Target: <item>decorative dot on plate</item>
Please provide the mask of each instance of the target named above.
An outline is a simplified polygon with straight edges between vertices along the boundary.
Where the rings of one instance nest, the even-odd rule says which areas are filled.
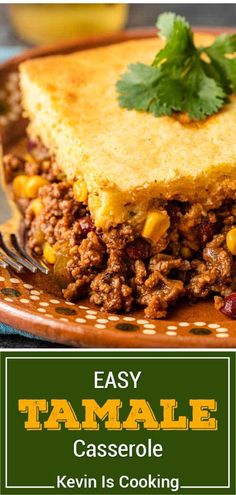
[[[20,283],[20,280],[19,280],[15,278],[10,278],[10,282],[14,284],[16,284]]]
[[[206,323],[205,322],[197,321],[198,322],[194,322],[194,325],[198,327],[202,327],[206,326]]]
[[[34,295],[38,295],[39,296],[40,295],[40,291],[36,290],[31,290],[31,294]]]
[[[212,334],[212,331],[211,330],[207,328],[203,328],[199,327],[200,328],[193,328],[189,330],[189,333],[194,334],[192,335],[204,336]]]
[[[228,329],[224,327],[220,327],[216,329],[216,332],[219,333],[227,333],[228,331]]]
[[[85,323],[86,323],[86,320],[82,318],[76,318],[76,320],[74,320],[78,323],[82,323],[80,324]]]
[[[178,325],[181,327],[186,327],[190,325],[188,322],[180,322]]]
[[[49,306],[49,303],[45,302],[40,302],[39,305],[42,306],[46,307]]]
[[[113,321],[118,321],[120,318],[118,316],[112,315],[110,316],[108,316],[108,320]]]
[[[46,309],[42,308],[37,308],[37,311],[43,313],[47,312],[46,311]]]
[[[33,289],[33,286],[29,284],[25,283],[24,285],[23,283],[24,288],[29,289],[29,290]]]
[[[126,321],[135,321],[135,318],[133,317],[124,317],[123,320]]]
[[[30,299],[35,301],[40,299],[40,297],[38,296],[32,295],[28,296],[30,297]]]
[[[221,338],[225,338],[229,337],[229,334],[227,333],[220,333],[216,334],[216,337]]]
[[[46,316],[50,318],[54,318],[52,317],[54,316],[48,313],[45,313],[45,317]]]
[[[69,301],[65,301],[65,304],[72,306],[76,305],[75,304],[75,303]]]
[[[99,323],[102,323],[103,324],[108,322],[108,319],[99,318],[98,320],[97,318],[97,322]]]
[[[10,297],[5,297],[4,300],[8,302],[13,302],[13,299],[9,298]]]
[[[66,318],[62,317],[58,319],[65,322],[66,322],[70,321]]]
[[[64,315],[66,315],[69,316],[67,315],[73,316],[71,315],[76,315],[77,313],[74,309],[66,307],[59,306],[61,307],[56,307],[55,310],[57,313]]]
[[[144,325],[144,328],[147,329],[154,329],[157,327],[153,324],[150,324],[148,323]]]
[[[177,332],[175,331],[168,331],[167,330],[166,335],[171,336],[176,336],[177,334]]]
[[[88,314],[84,317],[87,319],[96,320],[96,316],[94,315]]]
[[[21,294],[20,291],[17,290],[10,287],[6,287],[2,289],[1,288],[1,293],[5,295],[6,296],[16,297],[20,297]]]
[[[212,324],[208,324],[208,327],[212,329],[218,329],[216,328],[220,327],[220,325],[215,323],[210,323]]]
[[[87,306],[79,305],[80,310],[81,309],[85,309],[85,310],[89,309]]]
[[[135,331],[139,330],[139,327],[138,326],[131,323],[119,323],[115,325],[118,330],[127,331]]]
[[[0,277],[0,282],[1,282],[5,281],[5,277],[1,276]]]
[[[139,319],[138,321],[137,319],[137,323],[143,325],[149,322],[146,320]]]
[[[53,304],[59,304],[60,302],[60,301],[55,299],[51,299],[50,302]]]
[[[88,310],[86,311],[88,315],[89,314],[96,315],[97,313],[97,311],[93,310]]]
[[[177,326],[173,325],[171,325],[166,328],[169,330],[177,330]]]
[[[28,304],[30,302],[29,299],[22,298],[21,297],[20,302],[24,304]]]
[[[101,324],[95,324],[95,327],[99,329],[105,329],[105,325]]]
[[[156,334],[156,331],[151,329],[144,329],[143,328],[142,333],[148,335],[152,335]]]

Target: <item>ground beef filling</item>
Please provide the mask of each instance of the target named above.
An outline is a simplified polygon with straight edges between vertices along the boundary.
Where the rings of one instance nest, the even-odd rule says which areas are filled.
[[[17,174],[40,175],[47,179],[48,185],[39,188],[40,211],[36,215],[32,200],[28,201],[24,211],[25,216],[29,246],[36,255],[43,256],[45,244],[52,246],[56,253],[52,266],[65,298],[73,302],[88,296],[92,302],[109,312],[128,312],[136,307],[143,307],[147,318],[161,318],[166,316],[168,308],[184,297],[192,301],[215,295],[218,307],[220,307],[220,297],[227,297],[234,289],[235,261],[226,246],[226,232],[236,225],[236,202],[228,199],[219,209],[207,211],[199,204],[182,203],[178,201],[163,202],[161,208],[167,212],[170,218],[170,227],[159,243],[155,245],[138,235],[130,225],[123,224],[111,229],[105,233],[95,228],[86,205],[75,200],[71,184],[65,180],[55,161],[39,143],[30,142],[29,153],[25,158],[9,155],[4,159],[8,181],[11,182]]]

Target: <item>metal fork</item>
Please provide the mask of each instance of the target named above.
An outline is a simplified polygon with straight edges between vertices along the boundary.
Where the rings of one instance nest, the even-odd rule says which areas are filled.
[[[1,144],[0,149],[0,216],[1,220],[0,229],[0,267],[6,268],[10,267],[18,273],[28,270],[33,273],[35,273],[39,271],[47,275],[49,271],[47,267],[43,265],[27,252],[23,245],[23,235],[20,234],[22,221],[22,215],[15,204],[6,192],[6,188],[3,161],[3,148]]]

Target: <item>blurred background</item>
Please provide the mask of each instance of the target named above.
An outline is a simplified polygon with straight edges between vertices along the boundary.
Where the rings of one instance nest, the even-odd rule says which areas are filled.
[[[236,27],[236,5],[231,4],[132,4],[68,4],[22,4],[0,5],[0,45],[8,46],[40,44],[92,34],[114,32],[125,27],[154,26],[157,15],[164,11],[173,11],[187,17],[191,24],[197,26],[221,26]]]

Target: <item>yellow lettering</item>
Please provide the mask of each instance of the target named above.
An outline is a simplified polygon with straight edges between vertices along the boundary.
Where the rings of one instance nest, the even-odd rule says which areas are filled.
[[[158,430],[160,426],[156,419],[152,409],[148,401],[141,399],[130,399],[130,405],[132,408],[127,418],[123,423],[123,428],[126,428],[128,430],[140,430],[140,422],[143,423],[143,428],[150,430]]]
[[[178,406],[178,402],[174,399],[162,399],[161,398],[160,403],[163,408],[163,419],[161,422],[161,428],[165,430],[187,430],[188,428],[188,419],[184,416],[180,416],[176,421],[174,418],[175,414],[175,410]]]
[[[71,430],[80,430],[80,424],[77,420],[75,413],[69,401],[62,399],[52,399],[51,404],[53,408],[48,420],[44,422],[44,427],[49,430],[61,430],[61,423],[64,423],[66,429]]]
[[[214,399],[204,400],[193,399],[189,401],[190,406],[192,406],[192,421],[190,421],[190,428],[197,430],[203,430],[207,429],[212,430],[218,430],[218,421],[214,418],[210,418],[210,411],[217,411],[217,403]]]
[[[82,399],[82,405],[85,406],[85,419],[82,423],[82,428],[89,430],[99,430],[99,425],[96,418],[103,420],[107,417],[107,419],[105,422],[105,428],[112,430],[121,430],[121,424],[119,420],[119,410],[122,405],[122,401],[119,399],[109,399],[105,402],[103,406],[99,406],[95,399]]]
[[[48,410],[47,401],[44,399],[37,400],[31,399],[20,399],[18,402],[18,409],[21,413],[25,413],[29,414],[27,419],[24,423],[25,429],[30,430],[42,430],[42,425],[40,421],[39,420],[39,412],[47,412]]]

